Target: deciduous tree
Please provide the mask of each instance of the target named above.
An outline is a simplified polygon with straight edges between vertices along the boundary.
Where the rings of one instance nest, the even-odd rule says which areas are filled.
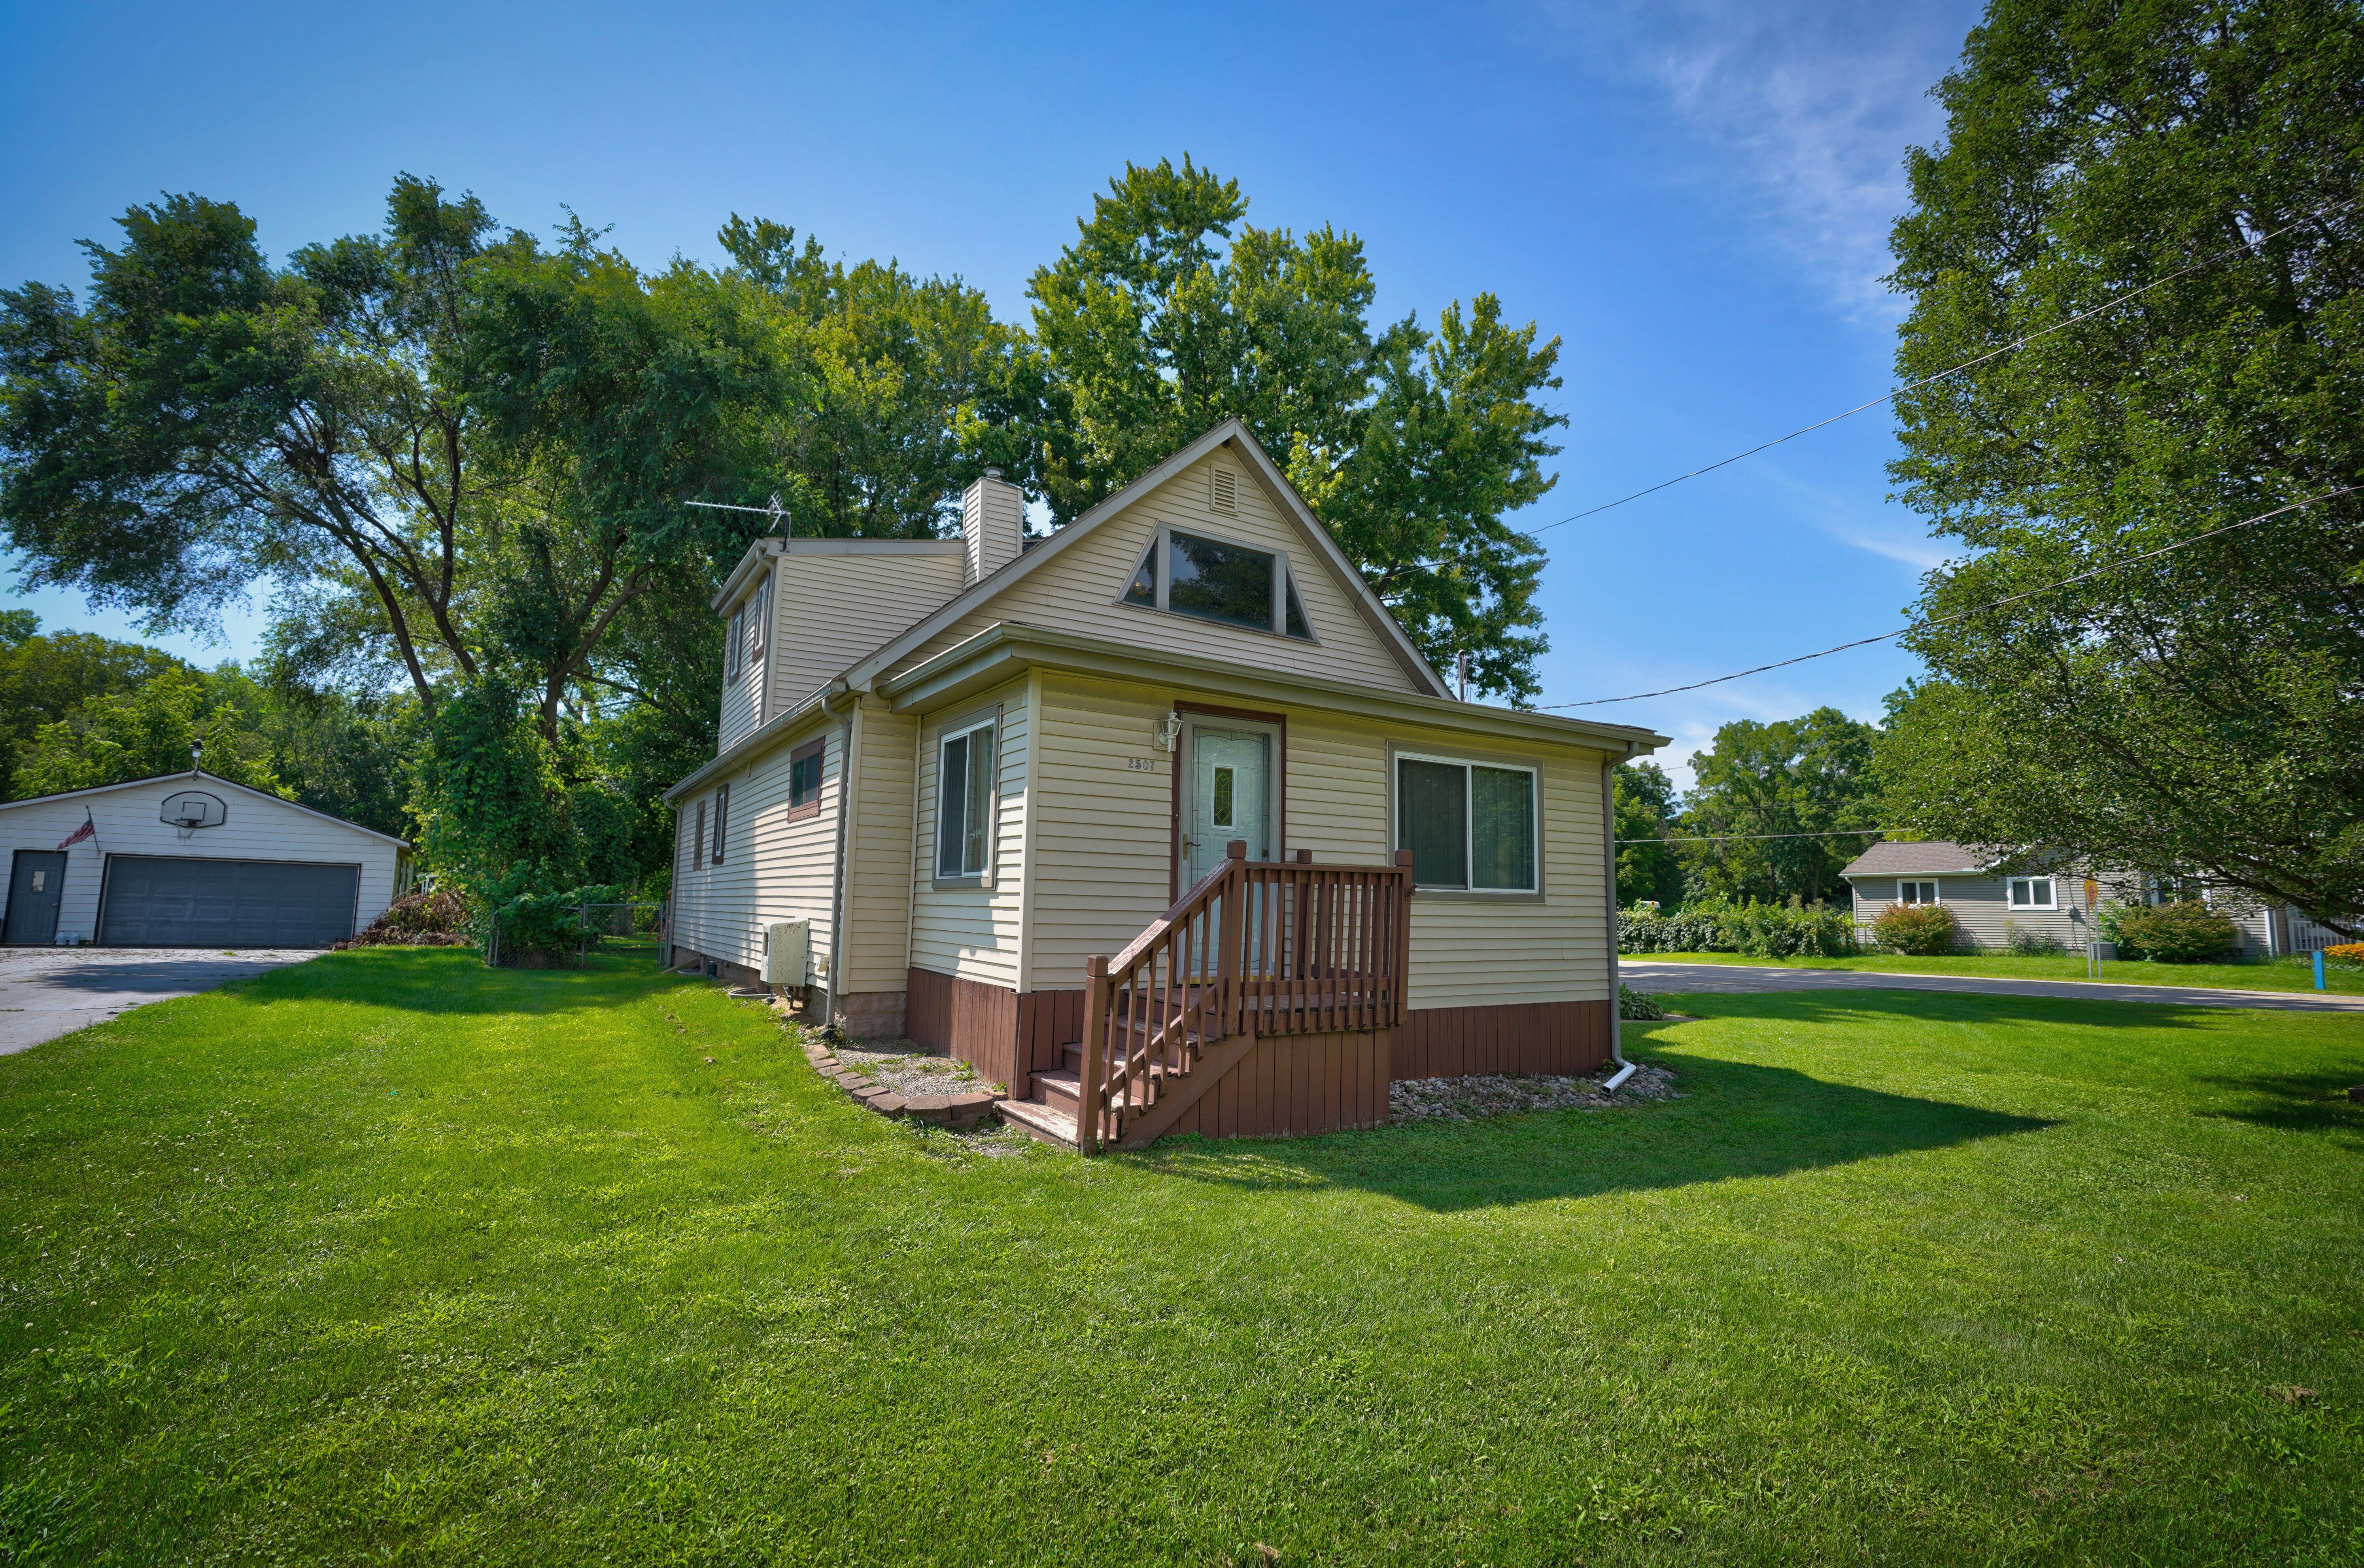
[[[1894,229],[1895,285],[1912,298],[1897,363],[1908,381],[1991,354],[1901,399],[1903,495],[1968,553],[1927,580],[1923,628],[1905,639],[1933,673],[1898,704],[1886,767],[1906,824],[1958,840],[2068,849],[2106,863],[2196,871],[2354,931],[2364,899],[2364,497],[2346,495],[2250,528],[2202,537],[2274,508],[2364,484],[2364,11],[2332,0],[2245,0],[2128,6],[2091,0],[1995,0],[1939,94],[1948,115],[1944,142],[1910,159],[1913,209]],[[2102,574],[1987,612],[1975,607],[2100,567]]]

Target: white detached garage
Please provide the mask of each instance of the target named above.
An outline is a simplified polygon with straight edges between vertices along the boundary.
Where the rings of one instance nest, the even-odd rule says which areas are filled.
[[[0,804],[0,849],[8,851],[5,940],[9,945],[48,945],[69,941],[137,947],[322,947],[351,935],[375,918],[392,900],[406,841],[198,771]]]

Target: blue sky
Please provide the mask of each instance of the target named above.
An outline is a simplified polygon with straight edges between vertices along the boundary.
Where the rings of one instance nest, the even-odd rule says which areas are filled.
[[[1,280],[84,284],[76,239],[112,239],[114,215],[162,191],[196,191],[240,203],[275,257],[306,241],[376,227],[392,175],[407,169],[479,194],[502,221],[547,235],[571,207],[641,263],[718,257],[713,233],[732,212],[789,223],[849,257],[882,255],[982,286],[1000,316],[1023,317],[1023,284],[1121,164],[1186,152],[1243,184],[1259,225],[1352,228],[1366,240],[1386,319],[1489,290],[1564,344],[1559,484],[1522,522],[1542,525],[1859,403],[1887,388],[1898,303],[1879,286],[1905,149],[1940,128],[1929,92],[1977,17],[1969,5],[1669,1],[1636,6],[853,7],[412,6],[405,7],[0,6]],[[1615,695],[1695,680],[1891,627],[1944,548],[1886,494],[1893,428],[1879,409],[1666,493],[1547,533],[1545,703]],[[1914,664],[1884,645],[1686,695],[1584,711],[1660,728],[1675,772],[1727,719],[1787,717],[1825,702],[1868,719]],[[11,594],[50,624],[139,636],[130,620],[60,593]],[[251,653],[262,616],[234,617],[223,642],[152,639],[205,662]]]

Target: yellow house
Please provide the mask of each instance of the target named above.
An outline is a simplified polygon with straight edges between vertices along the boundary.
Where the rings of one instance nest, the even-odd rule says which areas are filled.
[[[1010,1118],[1086,1148],[1194,1129],[1211,1136],[1313,1131],[1384,1120],[1390,1080],[1480,1072],[1588,1073],[1615,1053],[1613,853],[1605,792],[1613,765],[1667,743],[1651,731],[1456,701],[1243,427],[1221,425],[1048,539],[1024,537],[1022,495],[991,473],[966,490],[959,540],[759,539],[714,601],[729,628],[719,755],[666,793],[680,823],[671,932],[675,959],[754,979],[775,922],[807,922],[813,1002],[849,1034],[909,1038],[959,1057],[1011,1091]]]

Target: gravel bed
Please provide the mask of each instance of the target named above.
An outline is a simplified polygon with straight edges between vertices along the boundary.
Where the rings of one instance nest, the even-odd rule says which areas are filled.
[[[953,1095],[992,1091],[995,1087],[965,1062],[931,1051],[909,1040],[865,1044],[841,1038],[831,1041],[831,1051],[841,1063],[859,1071],[907,1099],[922,1095]]]
[[[1567,1108],[1603,1109],[1643,1101],[1661,1101],[1681,1097],[1670,1073],[1653,1065],[1637,1064],[1634,1074],[1612,1095],[1601,1088],[1613,1067],[1588,1076],[1528,1076],[1488,1074],[1399,1081],[1389,1086],[1390,1119],[1404,1122],[1437,1119],[1462,1120],[1528,1111]]]

